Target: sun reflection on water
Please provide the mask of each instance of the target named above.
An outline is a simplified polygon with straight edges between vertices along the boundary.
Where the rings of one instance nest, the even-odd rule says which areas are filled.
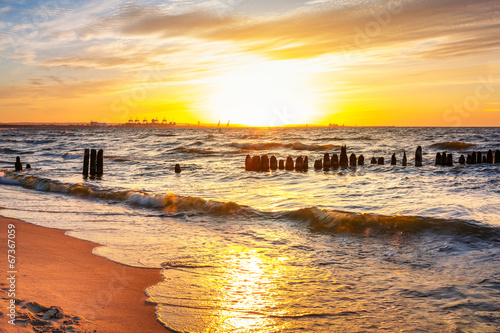
[[[282,270],[283,266],[278,263],[284,258],[270,258],[261,254],[255,249],[238,248],[233,247],[228,252],[225,258],[225,264],[227,268],[221,277],[218,304],[213,308],[217,309],[210,327],[218,331],[237,332],[262,331],[266,326],[275,329],[279,327],[286,328],[283,323],[278,323],[276,319],[268,315],[281,308],[275,297],[283,274]]]

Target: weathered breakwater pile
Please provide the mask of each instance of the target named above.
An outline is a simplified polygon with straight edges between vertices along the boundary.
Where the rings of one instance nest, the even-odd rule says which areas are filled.
[[[268,155],[255,155],[253,156],[247,155],[245,161],[245,171],[267,171],[271,170],[304,171],[308,171],[308,156],[300,156],[296,157],[295,162],[292,156],[278,160],[273,154],[269,159]],[[328,170],[333,168],[353,166],[363,166],[366,160],[362,154],[357,157],[355,153],[351,153],[348,157],[346,146],[342,146],[340,156],[336,153],[329,154],[327,151],[322,158],[314,160],[314,169],[319,170]],[[476,152],[472,152],[466,156],[461,155],[458,160],[458,164],[478,164],[483,163],[496,164],[500,164],[500,150],[493,151],[489,150],[483,155],[481,151]],[[443,152],[436,154],[435,165],[448,166],[452,166],[454,162],[452,153]],[[414,163],[418,167],[423,166],[422,151],[421,145],[416,148]],[[385,163],[384,157],[372,157],[369,164],[384,165]],[[390,160],[390,165],[398,165],[397,155],[393,153]],[[401,161],[402,166],[408,166],[408,160],[405,151]]]

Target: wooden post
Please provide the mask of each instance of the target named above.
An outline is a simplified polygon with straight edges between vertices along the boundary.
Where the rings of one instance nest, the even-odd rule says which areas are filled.
[[[346,146],[342,146],[341,149],[340,162],[340,166],[344,167],[347,166],[348,166],[348,159],[346,150]]]
[[[103,155],[103,151],[101,148],[97,153],[97,176],[99,176],[99,177],[103,175],[103,159],[104,161]]]
[[[496,150],[495,153],[495,164],[496,164],[500,163],[500,150]]]
[[[364,156],[362,155],[361,154],[358,158],[358,165],[363,166],[364,164]]]
[[[477,158],[476,163],[478,164],[482,163],[482,154],[481,152],[477,152]]]
[[[466,164],[472,164],[472,158],[471,154],[468,154],[466,160]]]
[[[459,163],[461,164],[465,164],[466,160],[465,161],[465,156],[463,155],[462,154],[459,158]]]
[[[17,171],[21,171],[23,170],[21,161],[19,156],[17,156],[16,159],[15,166],[15,170]]]
[[[472,152],[471,159],[471,163],[469,164],[476,164],[477,159],[476,152]]]
[[[316,160],[315,159],[314,168],[317,170],[321,170],[322,168],[322,160],[320,159]]]
[[[270,161],[270,167],[272,171],[273,169],[273,171],[278,169],[278,163],[276,158],[273,154],[273,156],[271,156]]]
[[[269,157],[266,155],[262,155],[260,161],[260,171],[266,172],[269,171],[270,165],[269,161]]]
[[[419,167],[422,166],[422,150],[421,146],[418,146],[416,150],[415,159],[415,166]]]
[[[383,157],[379,157],[378,159],[378,163],[376,164],[383,165],[384,165],[384,158]]]
[[[489,151],[488,149],[487,156],[487,163],[491,163],[489,164],[493,163],[493,153],[491,149]]]
[[[448,166],[452,166],[453,164],[453,157],[451,153],[449,154],[447,154],[446,159],[446,165]]]
[[[260,157],[258,156],[253,156],[252,159],[252,171],[260,171]]]
[[[324,155],[323,164],[323,168],[326,169],[330,168],[331,166],[329,153],[325,153]]]
[[[247,155],[245,161],[245,170],[247,171],[251,171],[252,169],[252,159],[250,155]]]
[[[391,158],[391,165],[396,165],[396,156],[394,152]]]
[[[296,159],[295,166],[295,170],[298,171],[302,171],[303,165],[303,160],[302,156],[298,156]]]
[[[305,171],[309,170],[308,169],[308,156],[305,156],[303,162],[302,170]]]
[[[85,149],[84,152],[83,170],[82,174],[86,177],[88,176],[89,172],[89,156],[90,152],[89,149]]]
[[[175,173],[181,173],[181,168],[179,164],[176,164],[174,168]]]
[[[331,162],[331,166],[335,168],[337,168],[339,165],[339,161],[338,156],[335,152],[334,154],[332,154],[330,162]]]
[[[377,164],[377,160],[374,156],[373,158],[372,156],[371,161],[370,163],[373,164]]]
[[[407,166],[407,159],[405,151],[403,157],[402,162],[402,166]]]
[[[285,161],[282,159],[280,159],[279,162],[279,170],[284,170],[285,168]]]
[[[357,162],[357,158],[355,154],[353,153],[352,153],[349,158],[349,162],[350,166],[356,166]]]
[[[288,171],[290,171],[294,170],[294,164],[293,160],[291,156],[288,156],[286,161],[285,168]]]
[[[90,154],[90,176],[94,176],[96,175],[97,163],[97,153],[95,149],[91,149]]]
[[[441,165],[443,164],[442,161],[442,155],[438,152],[436,155],[435,163],[436,167],[437,165]]]

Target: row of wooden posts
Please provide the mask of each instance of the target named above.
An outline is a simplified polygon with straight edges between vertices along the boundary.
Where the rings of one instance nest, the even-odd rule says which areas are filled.
[[[82,172],[85,177],[89,176],[89,169],[90,171],[90,176],[96,176],[100,177],[103,173],[103,163],[104,159],[103,150],[101,149],[97,151],[96,149],[85,149],[84,151],[83,172]]]
[[[289,170],[304,171],[308,170],[308,157],[298,156],[295,161],[295,165],[292,157],[288,156],[286,161],[281,159],[278,161],[275,156],[268,157],[267,155],[259,156],[253,156],[247,155],[245,162],[245,170],[250,171]],[[348,158],[346,146],[342,146],[340,157],[336,154],[325,153],[322,159],[314,160],[314,167],[317,171],[322,169],[327,170],[331,168],[361,165],[365,165],[365,159],[363,155],[356,156],[353,152]],[[462,154],[459,159],[459,164],[494,163],[500,163],[500,150],[495,151],[494,158],[492,150],[489,150],[484,157],[481,152],[474,152],[466,157]],[[453,155],[444,152],[436,155],[435,165],[453,166]],[[415,166],[419,167],[423,165],[422,158],[422,147],[418,146],[415,153]],[[384,157],[371,157],[370,164],[384,165]],[[404,151],[401,166],[407,166],[408,160]],[[395,152],[391,157],[391,165],[397,165],[397,160]]]
[[[83,170],[82,174],[88,178],[90,170],[90,176],[92,177],[96,176],[101,177],[103,174],[103,164],[104,160],[103,149],[98,150],[94,149],[85,149],[84,151]],[[181,168],[179,164],[176,164],[174,168],[175,173],[181,173]]]

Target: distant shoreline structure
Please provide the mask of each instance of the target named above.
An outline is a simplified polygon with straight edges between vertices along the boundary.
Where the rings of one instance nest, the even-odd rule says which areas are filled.
[[[19,128],[133,128],[139,129],[156,128],[240,128],[310,128],[330,128],[333,130],[343,128],[450,128],[454,126],[403,126],[387,125],[367,126],[360,125],[356,126],[350,125],[335,126],[308,124],[297,124],[282,126],[278,126],[274,127],[270,126],[254,126],[235,124],[220,126],[216,123],[209,123],[199,124],[193,123],[155,124],[128,125],[128,123],[107,123],[93,122],[89,123],[37,123],[35,122],[31,123],[27,122],[17,123],[0,123],[0,129]],[[499,126],[461,126],[455,128],[500,128]]]

